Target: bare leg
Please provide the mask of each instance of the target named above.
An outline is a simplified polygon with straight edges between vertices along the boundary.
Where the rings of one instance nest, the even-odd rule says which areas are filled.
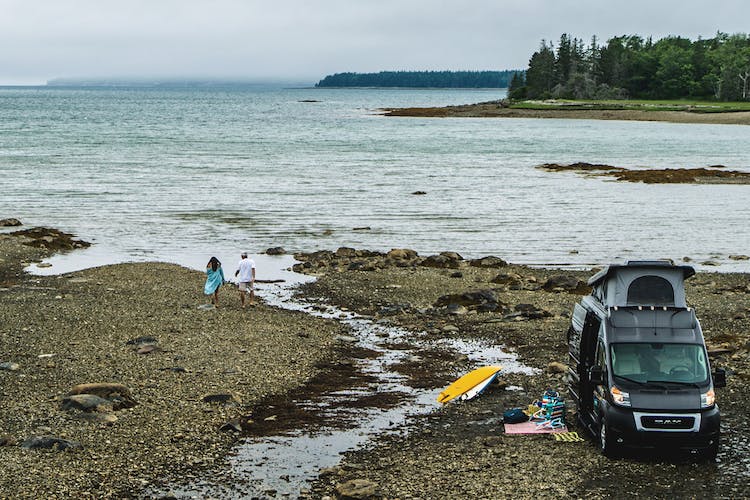
[[[239,292],[241,304],[241,308],[245,309],[245,294],[246,292],[244,290],[240,289]]]
[[[213,297],[214,307],[217,308],[219,307],[218,290],[218,288],[217,288],[214,293]]]
[[[249,304],[252,306],[255,305],[254,302],[255,295],[254,294],[254,288],[250,288],[249,292],[250,296]]]

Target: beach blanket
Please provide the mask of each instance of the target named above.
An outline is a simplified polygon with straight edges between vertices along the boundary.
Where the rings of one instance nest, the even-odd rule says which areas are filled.
[[[537,422],[530,421],[514,424],[504,424],[506,434],[531,434],[554,433],[567,432],[567,427],[563,426],[555,429],[537,426]]]

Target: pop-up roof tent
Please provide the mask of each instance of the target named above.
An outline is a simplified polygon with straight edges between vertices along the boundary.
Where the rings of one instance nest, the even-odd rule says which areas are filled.
[[[695,274],[694,268],[686,265],[677,266],[667,261],[629,261],[623,265],[611,265],[607,266],[588,280],[588,284],[593,287],[592,295],[596,298],[606,307],[643,306],[662,306],[682,308],[687,307],[684,286],[684,280]]]

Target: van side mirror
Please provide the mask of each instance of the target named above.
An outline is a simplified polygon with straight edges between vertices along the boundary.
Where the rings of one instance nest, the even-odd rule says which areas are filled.
[[[589,370],[589,379],[591,384],[596,385],[605,385],[605,373],[601,366],[592,366]]]
[[[712,374],[713,382],[713,386],[716,388],[722,388],[726,386],[726,373],[725,369],[721,368],[717,368]]]

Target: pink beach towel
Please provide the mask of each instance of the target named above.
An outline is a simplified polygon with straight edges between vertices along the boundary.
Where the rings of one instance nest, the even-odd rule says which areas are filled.
[[[537,422],[527,421],[529,422],[525,422],[514,424],[504,424],[506,434],[533,434],[552,433],[567,432],[567,426],[564,426],[554,429],[537,426]]]

